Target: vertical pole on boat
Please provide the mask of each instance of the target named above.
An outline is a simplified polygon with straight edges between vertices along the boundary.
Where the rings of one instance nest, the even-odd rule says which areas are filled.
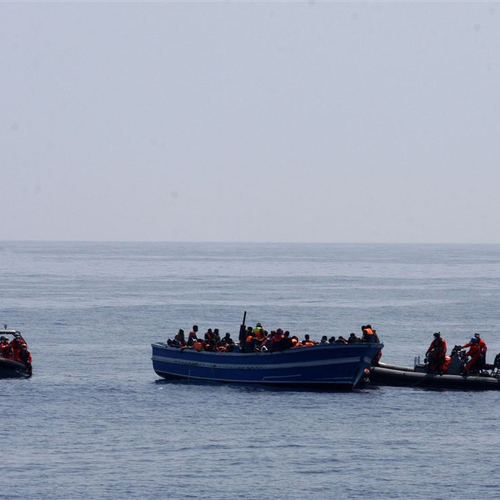
[[[247,312],[245,310],[244,312],[243,321],[241,325],[240,324],[239,338],[240,344],[245,341],[246,335],[246,327],[245,322],[246,324],[246,316]]]

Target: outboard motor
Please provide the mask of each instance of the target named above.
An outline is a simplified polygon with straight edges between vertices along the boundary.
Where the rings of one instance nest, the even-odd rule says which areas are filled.
[[[447,374],[452,375],[459,375],[463,373],[465,368],[465,364],[466,358],[464,349],[459,345],[455,345],[451,353],[451,360],[449,364]]]

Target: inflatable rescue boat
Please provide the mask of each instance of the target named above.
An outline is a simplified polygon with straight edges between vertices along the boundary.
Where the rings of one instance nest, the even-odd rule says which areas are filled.
[[[28,352],[26,362],[22,362],[18,359],[14,359],[14,356],[4,357],[0,354],[0,379],[7,378],[28,378],[32,376],[31,356]],[[21,346],[27,346],[26,342],[18,330],[10,330],[6,328],[2,330],[0,328],[0,338],[8,339],[12,338],[10,345],[14,342]]]
[[[496,356],[494,363],[486,366],[477,373],[464,373],[465,365],[465,358],[463,349],[456,345],[452,352],[451,359],[446,373],[428,373],[428,363],[420,363],[419,358],[415,359],[414,367],[409,367],[380,363],[370,369],[370,383],[374,385],[387,386],[439,388],[485,390],[500,390],[500,354]]]

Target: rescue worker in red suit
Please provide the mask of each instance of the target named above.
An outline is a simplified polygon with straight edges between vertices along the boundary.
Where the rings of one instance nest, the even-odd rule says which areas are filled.
[[[27,346],[23,345],[19,353],[18,358],[19,356],[19,361],[25,365],[27,369],[28,375],[31,376],[32,374],[32,358],[31,354],[28,350]]]
[[[477,339],[478,344],[480,352],[480,357],[477,363],[477,368],[479,369],[483,369],[486,363],[486,360],[487,346],[484,340],[481,338],[479,333],[475,333],[474,337]],[[470,342],[461,347],[466,348],[472,346],[472,342]]]
[[[426,357],[429,363],[429,373],[439,372],[443,372],[444,368],[446,354],[447,348],[446,342],[441,336],[440,332],[437,332],[432,335],[434,335],[434,339],[431,343],[426,353]]]
[[[23,346],[27,346],[26,342],[22,339],[18,338],[14,338],[10,343],[10,345],[12,349],[13,355],[13,359],[16,361],[21,362],[20,357],[20,353],[23,347]]]
[[[470,358],[465,367],[465,373],[478,373],[480,368],[481,349],[478,341],[476,337],[473,337],[467,345],[470,346],[466,354],[467,357]]]
[[[3,336],[1,337],[0,338],[0,357],[2,358],[9,359],[13,359],[13,353],[12,348],[8,341],[8,337]]]

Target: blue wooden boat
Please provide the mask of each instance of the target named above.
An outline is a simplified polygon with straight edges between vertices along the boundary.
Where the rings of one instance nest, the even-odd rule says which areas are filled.
[[[181,379],[233,383],[256,384],[346,390],[352,390],[363,377],[365,369],[369,368],[373,359],[384,346],[378,343],[326,344],[290,349],[278,352],[246,353],[234,352],[230,353],[199,351],[188,348],[177,348],[156,342],[152,346],[153,354],[152,358],[154,371],[162,377]]]

